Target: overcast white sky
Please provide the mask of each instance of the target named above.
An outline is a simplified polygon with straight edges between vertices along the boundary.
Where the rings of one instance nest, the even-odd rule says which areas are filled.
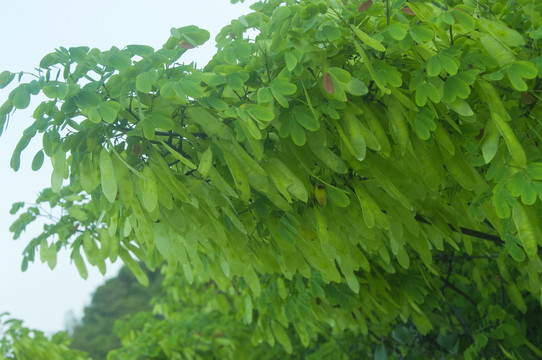
[[[214,37],[222,27],[235,18],[250,11],[247,6],[255,0],[247,0],[245,4],[230,4],[229,0],[95,0],[91,1],[71,0],[21,0],[0,2],[0,71],[30,71],[39,64],[42,57],[58,47],[85,46],[105,50],[114,45],[120,48],[130,44],[143,44],[152,46],[157,49],[168,39],[170,28],[188,25],[196,25],[211,32],[211,39],[205,46],[190,51],[184,62],[196,61],[202,66],[209,60],[214,52]],[[25,273],[20,272],[21,254],[28,241],[39,231],[39,227],[24,233],[19,240],[13,242],[8,228],[16,218],[8,214],[12,203],[18,201],[33,202],[40,190],[49,186],[50,170],[49,162],[37,173],[30,170],[31,159],[40,148],[41,139],[32,143],[23,154],[19,172],[13,172],[9,166],[12,152],[23,130],[31,124],[31,109],[39,102],[33,101],[29,110],[16,112],[7,131],[0,139],[0,312],[10,312],[12,317],[24,320],[26,326],[50,332],[64,329],[66,314],[71,311],[79,316],[95,288],[105,280],[95,268],[90,271],[88,280],[82,280],[73,266],[69,264],[68,253],[59,256],[57,268],[52,271],[44,264],[38,262],[30,265]],[[109,268],[107,276],[114,276],[120,266],[116,264]],[[0,91],[0,104],[4,102],[9,93],[4,89]]]

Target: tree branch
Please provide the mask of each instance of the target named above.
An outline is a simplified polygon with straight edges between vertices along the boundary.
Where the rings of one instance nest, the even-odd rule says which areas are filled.
[[[499,245],[503,243],[503,240],[499,236],[486,233],[471,229],[460,227],[459,230],[455,229],[450,223],[449,225],[452,231],[460,233],[492,242]],[[433,224],[419,214],[415,216],[415,220],[419,222],[432,225]]]

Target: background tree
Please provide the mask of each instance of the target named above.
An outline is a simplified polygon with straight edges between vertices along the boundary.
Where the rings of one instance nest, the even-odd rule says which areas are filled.
[[[209,39],[208,32],[193,26],[172,29],[170,38],[159,51],[141,44],[103,51],[83,47],[60,49],[44,57],[33,80],[20,83],[0,109],[0,123],[4,124],[14,109],[27,108],[31,96],[41,92],[50,99],[36,106],[33,123],[25,132],[13,156],[11,166],[18,169],[20,153],[37,133],[44,143],[31,165],[39,169],[46,154],[54,164],[50,187],[41,194],[36,204],[61,209],[62,218],[45,226],[43,234],[30,241],[23,258],[23,270],[37,253],[54,268],[58,250],[67,249],[83,278],[88,263],[105,271],[104,260],[120,258],[144,285],[149,282],[135,258],[152,270],[164,265],[172,278],[180,270],[189,284],[214,282],[220,291],[239,296],[238,315],[254,327],[252,343],[278,343],[291,353],[297,341],[309,349],[329,334],[362,334],[377,358],[411,353],[410,344],[418,344],[468,358],[542,356],[536,322],[540,315],[542,261],[539,256],[542,164],[540,146],[540,97],[542,4],[531,1],[448,1],[443,3],[394,1],[266,1],[253,4],[254,12],[231,22],[217,37],[217,54],[202,70],[177,62],[183,53]],[[41,212],[39,206],[29,206],[12,226],[15,239]],[[11,82],[16,74],[2,72],[0,86]],[[246,33],[250,28],[258,31],[253,39]],[[13,214],[25,206],[14,204]]]
[[[148,312],[152,311],[151,299],[161,293],[161,277],[158,272],[152,273],[146,272],[149,279],[149,287],[142,287],[126,267],[122,267],[117,276],[108,280],[95,291],[89,305],[85,307],[82,319],[77,322],[69,334],[73,339],[70,346],[75,349],[84,350],[93,360],[105,359],[110,351],[121,346],[120,338],[114,334],[114,322],[128,315],[133,315],[140,312]]]

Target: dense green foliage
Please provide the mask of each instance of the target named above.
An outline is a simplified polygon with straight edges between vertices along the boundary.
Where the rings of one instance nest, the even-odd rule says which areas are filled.
[[[105,259],[121,259],[144,285],[148,280],[135,258],[151,269],[166,266],[176,297],[199,298],[184,286],[211,283],[236,304],[231,311],[215,299],[207,310],[194,313],[167,300],[164,320],[136,317],[119,328],[128,352],[140,344],[153,344],[152,356],[190,356],[199,340],[183,345],[184,335],[213,320],[237,330],[236,317],[252,328],[233,332],[226,339],[247,346],[245,335],[249,330],[252,344],[279,345],[290,354],[302,347],[313,349],[335,336],[344,337],[378,358],[412,356],[482,358],[528,358],[541,355],[540,312],[542,262],[538,253],[542,238],[539,220],[542,213],[541,85],[542,2],[530,0],[401,1],[267,0],[253,5],[254,12],[231,22],[217,37],[217,55],[202,69],[177,63],[182,54],[208,40],[208,32],[193,26],[175,28],[161,50],[136,44],[104,51],[83,47],[59,49],[43,58],[34,80],[20,83],[0,109],[0,123],[4,124],[14,109],[27,108],[31,96],[41,92],[50,99],[36,106],[33,124],[26,130],[12,158],[11,167],[18,169],[21,150],[39,133],[43,146],[31,165],[38,170],[46,154],[52,161],[51,189],[44,190],[37,203],[62,210],[61,220],[46,225],[42,234],[31,240],[24,253],[23,270],[37,255],[54,268],[58,251],[66,247],[83,278],[88,263],[105,271]],[[15,239],[41,213],[38,206],[27,206],[12,227]],[[206,350],[223,357],[211,330],[203,328]],[[0,73],[0,86],[10,83],[16,74]],[[246,34],[248,29],[257,29],[255,39]],[[162,334],[162,326],[180,329]],[[136,332],[148,340],[135,341]],[[337,359],[348,355],[334,350]],[[25,206],[17,203],[13,214]],[[193,322],[182,318],[193,313]]]
[[[84,314],[81,320],[77,321],[69,333],[73,340],[70,346],[75,349],[84,350],[93,360],[105,359],[110,351],[121,346],[120,338],[114,334],[114,322],[124,317],[138,313],[152,310],[151,299],[162,292],[161,277],[156,273],[147,273],[149,280],[149,287],[142,287],[127,268],[123,266],[117,276],[108,280],[102,285],[97,288],[93,295],[90,303],[84,310]]]
[[[5,318],[8,314],[4,313],[0,315],[0,360],[31,360],[40,359],[63,360],[69,359],[74,360],[87,360],[88,358],[84,352],[72,349],[69,346],[72,341],[66,332],[59,332],[50,337],[46,336],[43,332],[29,329],[23,326],[23,322],[19,320]]]

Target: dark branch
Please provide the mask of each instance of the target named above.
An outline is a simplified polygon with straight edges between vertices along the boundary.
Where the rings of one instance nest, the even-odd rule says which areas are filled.
[[[485,240],[493,242],[496,244],[502,244],[503,242],[499,236],[486,233],[462,227],[459,228],[459,230],[455,229],[451,224],[448,224],[452,230],[452,231],[460,233]],[[430,222],[420,215],[416,215],[415,220],[419,222],[432,225]]]

